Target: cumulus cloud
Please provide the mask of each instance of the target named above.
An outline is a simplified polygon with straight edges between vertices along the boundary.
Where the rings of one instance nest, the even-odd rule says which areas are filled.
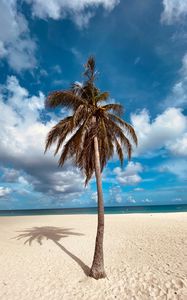
[[[135,204],[137,202],[134,198],[134,197],[130,195],[130,196],[127,197],[127,201],[132,204]]]
[[[140,202],[144,203],[149,204],[147,203],[152,203],[152,200],[148,198],[145,199]]]
[[[52,155],[52,153],[47,153],[44,157],[44,145],[46,136],[51,127],[54,125],[54,121],[49,121],[42,124],[40,117],[42,111],[44,107],[44,95],[40,91],[38,96],[30,96],[28,92],[25,88],[21,87],[16,77],[12,76],[7,78],[7,82],[2,88],[2,93],[0,97],[0,110],[3,112],[0,116],[1,127],[0,128],[0,160],[3,168],[9,165],[11,169],[7,168],[3,170],[3,181],[8,182],[17,182],[25,185],[27,182],[32,185],[33,189],[36,191],[53,196],[59,195],[63,201],[69,197],[69,198],[78,196],[83,190],[83,179],[80,173],[77,169],[73,168],[69,161],[63,169],[59,169],[57,166],[57,160]]]
[[[183,180],[187,180],[187,165],[186,160],[182,159],[173,159],[165,162],[161,165],[159,166],[158,171],[162,172],[163,173],[171,173],[178,177],[179,179]]]
[[[118,203],[121,203],[122,201],[122,196],[119,194],[118,193],[115,197],[115,201]]]
[[[40,170],[30,170],[30,175],[31,173],[33,177],[31,181],[35,189],[43,193],[47,193],[48,195],[61,197],[62,199],[66,199],[67,196],[71,197],[78,196],[83,192],[84,186],[84,181],[80,173],[77,169],[73,168],[71,164],[69,163],[70,164],[66,164],[66,168],[64,167],[61,171],[55,167],[54,171],[49,168],[49,169],[47,173],[46,174],[45,166]]]
[[[17,182],[20,175],[20,172],[18,170],[7,168],[1,168],[0,170],[2,174],[0,177],[0,178],[2,182],[11,183]]]
[[[109,190],[109,192],[111,203],[115,202],[114,201],[119,204],[120,203],[123,201],[122,192],[122,191],[119,185],[115,186],[112,186]]]
[[[169,149],[174,155],[183,157],[187,156],[187,133],[186,133],[180,138],[176,139],[175,143],[171,143],[169,146]]]
[[[0,187],[0,198],[2,198],[8,195],[9,193],[10,195],[11,189],[7,187],[6,187]]]
[[[137,162],[129,162],[125,170],[123,170],[119,167],[116,167],[114,170],[114,174],[116,175],[116,179],[118,182],[118,183],[126,185],[136,185],[142,181],[142,179],[138,173],[142,172],[143,170],[143,168],[141,164]]]
[[[91,195],[91,199],[95,202],[97,203],[97,199],[98,195],[97,197],[97,192],[93,192]]]
[[[36,50],[36,43],[29,30],[29,26],[26,18],[21,11],[17,0],[2,0],[0,3],[0,60],[6,60],[10,67],[17,72],[24,70],[36,68],[36,60],[35,56]],[[33,16],[43,19],[51,18],[55,20],[69,18],[73,20],[80,28],[88,25],[89,21],[95,15],[95,11],[100,5],[106,11],[110,12],[119,2],[119,0],[75,0],[71,1],[57,0],[51,0],[47,1],[43,0],[24,0],[31,8]],[[61,70],[60,69],[57,65],[56,71],[60,74]]]
[[[171,91],[166,99],[163,104],[164,107],[172,106],[177,107],[186,107],[187,105],[187,52],[182,59],[182,65],[180,70],[179,71],[179,78],[175,83],[173,86]]]
[[[186,144],[187,123],[187,119],[180,108],[171,107],[167,109],[153,120],[151,120],[150,116],[147,110],[143,110],[138,113],[131,115],[131,121],[136,131],[138,138],[139,144],[135,154],[136,156],[141,155],[151,156],[158,155],[160,149],[164,149],[174,154],[179,155],[181,153],[186,155],[186,147],[185,142]],[[177,149],[175,145],[181,145],[181,149]]]
[[[163,3],[164,9],[161,16],[161,22],[165,23],[169,25],[174,23],[184,21],[185,18],[187,14],[187,2],[184,0],[163,0]]]
[[[101,5],[106,11],[111,11],[119,2],[119,0],[71,0],[73,1],[65,0],[48,0],[50,1],[42,0],[24,0],[32,6],[32,12],[34,16],[44,19],[51,18],[55,20],[61,19],[68,18],[72,19],[79,27],[83,27],[87,25],[92,17],[95,15],[95,9]]]
[[[36,45],[35,41],[31,38],[28,27],[28,24],[25,18],[21,12],[18,12],[17,6],[17,2],[18,1],[14,0],[9,1],[3,0],[0,3],[0,59],[6,59],[11,68],[18,72],[22,70],[28,69],[32,69],[36,65],[36,61],[35,56]]]
[[[179,79],[174,85],[171,91],[166,99],[161,106],[168,107],[154,119],[152,120],[147,110],[143,110],[137,113],[131,115],[131,121],[136,131],[138,137],[139,143],[138,147],[135,153],[135,156],[143,155],[146,156],[154,156],[158,155],[162,153],[162,151],[167,152],[175,156],[183,157],[187,156],[187,118],[183,112],[181,108],[187,106],[187,53],[183,58],[182,62],[182,66],[179,72]]]

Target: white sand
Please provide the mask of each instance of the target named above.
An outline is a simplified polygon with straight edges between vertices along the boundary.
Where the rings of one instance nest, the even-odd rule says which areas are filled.
[[[144,300],[149,299],[187,299],[187,213],[175,213],[173,214],[106,215],[105,232],[105,266],[108,278],[97,281],[86,276],[83,270],[92,263],[95,239],[96,223],[96,215],[47,216],[0,217],[0,300],[36,300],[85,299],[140,299]],[[26,234],[19,239],[12,239],[20,234]],[[46,226],[58,228],[40,228],[32,229],[36,227],[44,227]],[[31,244],[23,243],[30,238]],[[84,234],[74,236],[73,232]],[[42,236],[46,236],[49,238],[41,240]],[[23,231],[29,228],[28,232]]]

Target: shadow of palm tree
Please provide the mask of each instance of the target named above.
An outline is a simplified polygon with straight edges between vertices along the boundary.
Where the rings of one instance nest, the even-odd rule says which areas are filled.
[[[75,255],[72,253],[59,243],[59,241],[63,238],[64,238],[68,237],[72,235],[77,236],[81,236],[84,234],[73,232],[71,228],[61,228],[49,226],[46,226],[42,227],[35,227],[21,231],[17,231],[21,233],[17,236],[13,238],[18,240],[22,239],[26,239],[24,243],[24,244],[28,244],[31,246],[33,241],[35,241],[41,245],[42,245],[43,240],[48,239],[46,240],[51,240],[62,250],[74,260],[82,269],[86,275],[88,275],[90,270],[88,266],[80,259]]]

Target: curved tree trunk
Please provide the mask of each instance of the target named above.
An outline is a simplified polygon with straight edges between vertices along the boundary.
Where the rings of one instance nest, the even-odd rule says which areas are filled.
[[[96,240],[95,245],[95,249],[93,261],[89,276],[94,278],[97,279],[106,277],[106,274],[104,268],[103,246],[104,226],[104,206],[103,202],[102,183],[101,176],[100,159],[98,143],[98,141],[97,137],[94,137],[94,145],[95,165],[95,173],[97,185],[98,201],[98,222]]]

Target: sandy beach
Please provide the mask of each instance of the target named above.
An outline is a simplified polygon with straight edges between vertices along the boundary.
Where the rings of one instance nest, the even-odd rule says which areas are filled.
[[[104,243],[105,255],[105,267],[108,278],[97,281],[87,276],[93,257],[97,219],[97,215],[77,215],[43,216],[0,217],[0,264],[1,268],[0,277],[0,299],[5,300],[68,299],[140,299],[144,300],[149,299],[187,299],[187,213],[162,214],[107,215],[105,219],[105,239]]]

